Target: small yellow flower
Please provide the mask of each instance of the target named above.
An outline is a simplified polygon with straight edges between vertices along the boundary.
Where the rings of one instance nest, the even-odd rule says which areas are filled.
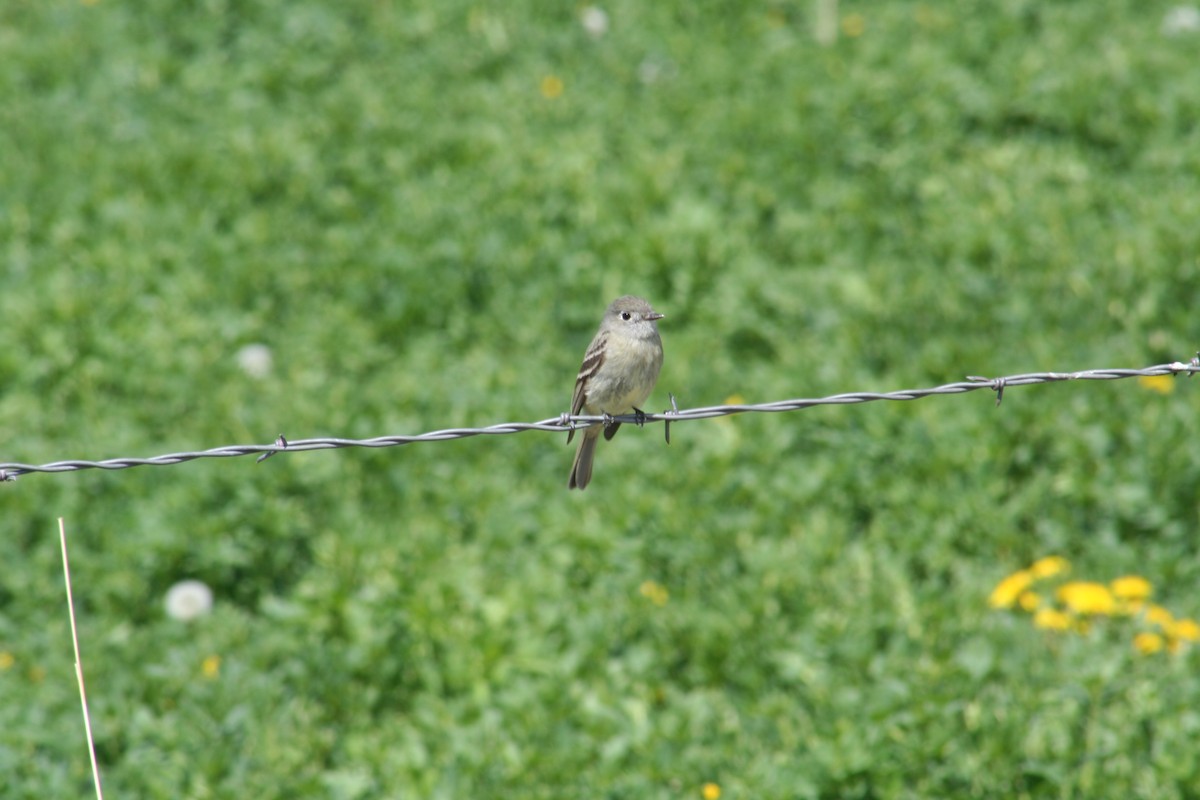
[[[220,656],[214,654],[205,658],[202,663],[202,672],[205,677],[209,679],[214,679],[219,675],[221,660]]]
[[[1028,612],[1032,612],[1038,609],[1041,604],[1041,597],[1038,593],[1028,590],[1021,593],[1017,601],[1022,610]]]
[[[0,671],[10,669],[15,663],[15,658],[9,651],[0,651]]]
[[[1062,585],[1057,592],[1058,599],[1062,602],[1072,611],[1079,614],[1112,614],[1117,606],[1112,594],[1104,584],[1087,581],[1076,581]]]
[[[725,398],[724,403],[726,405],[744,405],[746,401],[742,395],[738,393],[734,393]]]
[[[560,77],[553,75],[547,75],[541,80],[540,87],[540,91],[543,97],[547,99],[556,99],[561,96],[564,90],[564,83]]]
[[[854,38],[861,36],[865,31],[866,24],[864,15],[857,13],[852,13],[845,16],[842,21],[841,26],[844,34],[849,37]]]
[[[1148,598],[1152,592],[1152,587],[1149,581],[1142,577],[1134,575],[1118,577],[1110,583],[1112,594],[1119,599],[1136,601]]]
[[[1045,579],[1068,571],[1070,567],[1069,562],[1064,558],[1060,556],[1048,556],[1040,559],[1032,564],[1029,571],[1035,579]]]
[[[719,800],[721,793],[721,789],[719,785],[713,782],[708,782],[703,785],[701,792],[703,800]]]
[[[1173,390],[1175,386],[1175,382],[1172,376],[1168,375],[1158,375],[1154,376],[1143,376],[1138,378],[1138,384],[1144,388],[1163,395],[1170,394]]]
[[[1035,627],[1046,630],[1054,630],[1063,631],[1071,628],[1072,622],[1070,616],[1063,612],[1052,608],[1042,608],[1036,611],[1033,620]]]
[[[917,24],[926,29],[933,29],[945,27],[947,23],[947,18],[938,12],[934,11],[929,5],[922,3],[916,7],[914,14]]]
[[[1031,584],[1033,579],[1031,573],[1026,570],[1021,570],[1004,578],[993,590],[989,598],[989,605],[993,608],[1011,608],[1021,594],[1027,590]]]
[[[1159,605],[1149,605],[1145,612],[1145,619],[1151,623],[1165,629],[1171,626],[1174,622],[1173,615],[1165,608]]]
[[[1200,625],[1194,620],[1187,618],[1183,618],[1176,621],[1168,627],[1168,633],[1172,638],[1184,641],[1192,642],[1196,642],[1200,641]]]
[[[1144,654],[1151,654],[1156,653],[1162,650],[1165,644],[1163,637],[1158,634],[1149,632],[1141,632],[1134,637],[1133,644],[1136,650]]]
[[[652,580],[645,580],[639,588],[639,593],[657,606],[665,606],[669,599],[669,592],[666,587]]]

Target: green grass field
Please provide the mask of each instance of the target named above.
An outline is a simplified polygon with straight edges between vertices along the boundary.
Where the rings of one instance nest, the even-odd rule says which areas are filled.
[[[0,463],[113,458],[321,436],[365,437],[550,418],[567,409],[576,370],[604,306],[619,293],[644,294],[662,312],[666,362],[648,410],[698,406],[929,386],[977,375],[1147,365],[1189,358],[1200,346],[1200,32],[1171,25],[1173,2],[843,2],[836,43],[816,44],[812,2],[603,3],[604,20],[580,4],[273,0],[15,2],[0,9]],[[1076,382],[956,396],[694,422],[626,429],[601,449],[586,493],[565,489],[573,451],[562,435],[530,433],[376,450],[343,450],[19,478],[0,486],[0,777],[4,798],[88,797],[92,792],[63,587],[56,518],[65,517],[97,754],[109,798],[1200,798],[1200,643],[1148,654],[1133,646],[1142,614],[1072,618],[1066,632],[988,603],[1000,580],[1048,555],[1070,561],[1069,581],[1144,576],[1156,603],[1181,619],[1200,617],[1199,382]],[[185,623],[165,613],[167,589],[187,578],[212,587],[213,613]],[[244,366],[244,347],[270,348],[265,375]]]

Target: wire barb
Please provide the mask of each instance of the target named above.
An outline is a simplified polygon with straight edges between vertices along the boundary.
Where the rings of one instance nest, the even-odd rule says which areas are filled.
[[[288,447],[288,442],[284,435],[281,432],[277,438],[274,446],[279,449],[265,452],[256,459],[256,463],[261,463],[275,454],[275,453],[285,449]]]
[[[996,392],[996,398],[995,405],[998,406],[1002,403],[1004,389],[1007,385],[1007,379],[1002,377],[993,379],[982,376],[967,376],[967,380],[987,384],[991,390]]]
[[[1105,380],[1185,374],[1190,376],[1200,371],[1200,352],[1187,363],[1175,362],[1138,369],[1095,369],[1069,373],[1051,372],[1021,374],[997,378],[967,376],[967,381],[928,388],[884,392],[854,392],[818,398],[804,398],[753,404],[716,406],[679,410],[671,396],[672,409],[659,414],[639,414],[583,416],[564,413],[552,418],[532,423],[502,423],[481,428],[453,428],[416,435],[391,435],[362,440],[335,438],[319,438],[288,442],[282,435],[271,445],[234,445],[199,451],[175,453],[149,458],[117,458],[98,461],[72,460],[36,465],[20,463],[0,463],[0,482],[15,480],[18,476],[33,472],[58,473],[92,469],[116,470],[140,466],[167,466],[203,458],[225,458],[256,454],[270,455],[276,453],[359,447],[377,448],[449,440],[481,435],[501,435],[532,431],[559,432],[615,423],[676,422],[711,418],[743,413],[776,413],[800,410],[821,405],[843,405],[879,401],[909,401],[937,395],[958,394],[985,389],[996,392],[998,404],[1005,388],[1061,381]],[[669,445],[669,430],[665,433]]]
[[[675,395],[669,392],[668,394],[671,407],[663,412],[664,420],[664,436],[666,444],[669,446],[670,442],[670,428],[671,420],[668,418],[679,413]]]

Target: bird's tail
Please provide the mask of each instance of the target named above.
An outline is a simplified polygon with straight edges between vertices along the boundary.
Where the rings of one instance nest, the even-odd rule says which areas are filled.
[[[572,467],[568,486],[571,490],[577,488],[581,490],[585,489],[591,478],[595,450],[602,429],[601,426],[595,426],[585,430]]]

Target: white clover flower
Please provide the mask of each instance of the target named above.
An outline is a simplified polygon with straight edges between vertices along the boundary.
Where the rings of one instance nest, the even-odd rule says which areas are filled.
[[[213,603],[213,595],[211,589],[201,581],[195,580],[184,580],[173,585],[166,594],[165,605],[168,616],[181,621],[188,621],[207,614],[211,611]]]
[[[270,373],[273,365],[273,358],[271,348],[263,344],[251,344],[243,347],[238,351],[236,357],[238,365],[248,375],[255,378],[264,378]]]
[[[1177,6],[1170,9],[1164,16],[1161,27],[1162,33],[1167,36],[1179,36],[1200,32],[1200,9],[1195,6]]]
[[[678,71],[677,65],[669,59],[659,54],[647,54],[637,67],[637,76],[644,85],[651,85],[676,78]]]

